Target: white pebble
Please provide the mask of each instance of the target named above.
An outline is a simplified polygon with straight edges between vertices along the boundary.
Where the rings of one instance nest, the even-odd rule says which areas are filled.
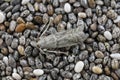
[[[120,21],[120,16],[116,16],[118,17],[114,20],[114,23],[116,23]]]
[[[34,75],[39,76],[44,74],[44,71],[41,69],[35,69],[33,72]]]
[[[8,64],[8,57],[4,56],[6,57],[3,57],[3,61],[7,66]]]
[[[22,5],[26,5],[25,4],[29,3],[30,0],[22,0]]]
[[[67,13],[71,12],[71,5],[69,3],[65,3],[64,7],[64,11]]]
[[[111,40],[112,38],[112,34],[108,31],[106,31],[105,30],[104,35],[108,40]]]
[[[115,54],[111,54],[110,57],[116,59],[120,60],[120,53],[113,53]]]
[[[3,12],[0,12],[0,23],[3,23],[5,19],[5,16]]]
[[[17,80],[21,80],[21,76],[20,75],[16,73],[12,73],[12,77]]]
[[[83,61],[78,61],[76,64],[74,70],[76,70],[74,71],[78,73],[82,71],[84,67],[84,65]]]
[[[82,12],[79,12],[78,15],[80,18],[86,18],[87,16],[86,17],[86,13]]]

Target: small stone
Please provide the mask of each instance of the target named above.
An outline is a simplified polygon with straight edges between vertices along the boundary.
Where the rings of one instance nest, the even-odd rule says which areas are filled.
[[[35,11],[38,11],[39,9],[39,4],[36,2],[34,5]]]
[[[91,8],[94,8],[95,6],[95,0],[88,0],[88,3]]]
[[[14,31],[16,26],[16,21],[11,21],[10,24],[10,31]]]
[[[112,38],[112,34],[108,31],[106,31],[105,30],[104,35],[108,40],[111,40]]]
[[[120,53],[114,53],[110,54],[110,57],[114,59],[120,60]]]
[[[93,66],[92,69],[93,72],[97,74],[101,74],[103,71],[100,67],[96,66]]]
[[[32,4],[31,3],[27,3],[27,4],[29,11],[34,12],[35,12],[35,10]]]
[[[64,11],[67,13],[71,12],[71,5],[69,3],[65,3],[64,7]]]
[[[47,11],[48,15],[52,16],[54,12],[53,6],[51,5],[47,5],[47,7],[48,13]]]
[[[39,24],[43,23],[42,18],[41,16],[35,16],[34,19],[35,22]]]
[[[113,10],[109,10],[107,13],[107,17],[108,17],[114,20],[115,19],[117,18],[117,13]]]
[[[79,12],[78,15],[80,18],[86,18],[87,16],[86,17],[86,13],[82,12]]]
[[[22,79],[20,75],[17,73],[12,73],[12,77],[17,80],[21,80]]]
[[[100,51],[96,51],[95,54],[96,57],[99,58],[104,58],[104,54]]]
[[[42,3],[40,3],[39,6],[39,10],[43,13],[45,13],[47,10],[46,6]]]
[[[83,61],[78,61],[75,66],[74,71],[78,73],[82,71],[84,67],[84,65]]]
[[[55,25],[56,24],[59,24],[62,18],[62,15],[57,15],[54,20]]]
[[[0,31],[5,31],[6,27],[5,29],[5,25],[1,24],[0,25]]]
[[[112,33],[112,37],[114,38],[118,38],[120,35],[120,28],[118,27],[114,27]]]
[[[40,76],[44,74],[44,71],[41,69],[35,69],[34,71],[33,69],[33,74],[36,76]]]
[[[112,69],[118,69],[119,67],[119,63],[117,59],[113,59],[111,63]]]
[[[97,29],[97,25],[98,24],[94,23],[90,25],[91,30],[96,31]]]
[[[21,4],[24,5],[28,3],[29,3],[30,0],[22,0]]]
[[[3,61],[8,67],[8,57],[6,56],[3,57]]]
[[[17,23],[21,24],[19,23],[25,23],[25,22],[22,17],[18,17],[17,19]]]
[[[85,8],[89,7],[88,6],[88,0],[80,0],[81,5]]]
[[[23,32],[24,31],[26,27],[24,23],[20,23],[22,24],[18,24],[15,30],[17,32]]]
[[[26,24],[26,28],[29,29],[35,29],[36,28],[34,24],[31,22],[27,22]]]
[[[120,16],[116,16],[118,17],[112,21],[114,21],[114,23],[120,22]]]
[[[26,41],[25,36],[21,36],[19,39],[20,46],[21,45],[25,45],[25,41],[26,43],[25,39]]]
[[[0,12],[0,23],[3,23],[5,19],[5,16],[3,12]]]
[[[25,55],[24,51],[24,47],[20,45],[18,47],[18,51],[20,54],[21,55]]]

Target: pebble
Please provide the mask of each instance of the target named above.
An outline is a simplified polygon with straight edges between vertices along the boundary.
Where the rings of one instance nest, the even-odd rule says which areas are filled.
[[[87,17],[86,13],[82,12],[79,12],[78,15],[78,17],[82,18],[86,18]]]
[[[88,7],[88,1],[86,0],[81,0],[80,2],[83,7],[86,8]]]
[[[12,73],[12,77],[17,80],[21,80],[23,78],[17,73]]]
[[[61,22],[62,16],[63,15],[57,15],[54,19],[54,23],[57,24],[59,24]]]
[[[10,31],[14,31],[17,24],[16,25],[16,21],[11,21],[10,24]]]
[[[119,67],[119,63],[117,59],[113,59],[111,63],[112,69],[118,69]]]
[[[24,5],[30,2],[30,0],[22,0],[21,4]]]
[[[5,14],[4,13],[0,11],[0,23],[3,23],[5,19]]]
[[[92,70],[95,74],[101,74],[103,71],[100,67],[96,66],[94,66],[93,65]]]
[[[22,24],[18,24],[15,30],[17,32],[23,32],[24,31],[26,27],[24,23],[20,23]]]
[[[25,55],[24,51],[24,47],[20,45],[18,47],[18,51],[20,54],[21,55]]]
[[[112,37],[114,38],[118,38],[120,35],[120,28],[118,27],[114,27],[112,33]]]
[[[82,71],[84,67],[84,65],[83,61],[78,61],[75,66],[74,71],[78,73]]]
[[[27,4],[29,11],[34,12],[35,12],[35,10],[32,4],[31,3],[27,3]]]
[[[88,3],[91,8],[94,8],[96,4],[95,5],[95,0],[88,0]]]
[[[71,5],[69,3],[65,3],[64,7],[64,11],[67,13],[70,13],[71,11]]]
[[[104,58],[104,54],[100,51],[96,51],[95,54],[96,57],[99,58]]]
[[[107,38],[105,39],[111,40],[112,39],[112,35],[109,31],[105,31],[104,34],[104,36]]]
[[[120,60],[120,53],[114,53],[110,54],[110,57],[114,59]]]
[[[120,21],[120,16],[117,16],[117,18],[113,20],[114,22],[115,23],[116,23]]]
[[[0,31],[5,31],[6,28],[5,25],[1,24],[0,25]]]
[[[41,69],[35,69],[34,71],[33,69],[33,74],[36,76],[40,76],[44,74],[44,71]]]

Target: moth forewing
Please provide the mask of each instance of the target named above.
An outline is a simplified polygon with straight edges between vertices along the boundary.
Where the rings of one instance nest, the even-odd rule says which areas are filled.
[[[75,28],[75,29],[68,30],[56,33],[57,34],[52,34],[48,36],[44,37],[41,37],[37,44],[39,47],[44,48],[56,48],[67,47],[75,45],[77,45],[77,44],[82,42],[87,39],[88,35],[83,32],[84,31],[79,30],[79,28]]]

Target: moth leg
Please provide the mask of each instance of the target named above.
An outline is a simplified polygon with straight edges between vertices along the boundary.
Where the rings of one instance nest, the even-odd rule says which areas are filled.
[[[50,17],[50,20],[47,26],[46,25],[45,23],[46,28],[43,32],[40,37],[43,36],[48,29],[53,19],[54,18]]]
[[[62,55],[60,54],[68,55],[68,52],[56,51],[49,50],[45,50],[45,52],[57,54],[55,55]]]

